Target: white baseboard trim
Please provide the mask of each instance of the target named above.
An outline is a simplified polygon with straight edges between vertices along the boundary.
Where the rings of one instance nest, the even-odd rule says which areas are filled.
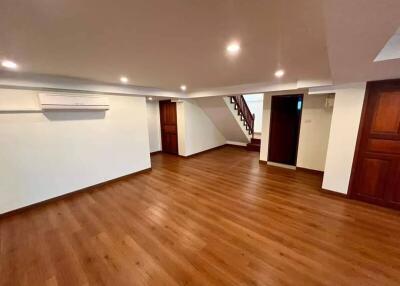
[[[247,143],[232,141],[226,141],[226,144],[240,146],[247,146]]]
[[[278,167],[294,170],[296,170],[296,166],[283,164],[279,163],[275,163],[275,162],[268,161],[267,164],[268,165]]]

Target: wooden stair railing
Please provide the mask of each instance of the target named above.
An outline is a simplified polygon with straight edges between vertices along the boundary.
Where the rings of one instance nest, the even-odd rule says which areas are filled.
[[[249,134],[250,136],[251,134],[253,138],[254,136],[254,126],[255,114],[252,114],[243,96],[242,95],[238,95],[236,96],[230,96],[230,101],[233,105],[234,103],[234,107],[238,112],[238,116],[240,116],[240,118]]]

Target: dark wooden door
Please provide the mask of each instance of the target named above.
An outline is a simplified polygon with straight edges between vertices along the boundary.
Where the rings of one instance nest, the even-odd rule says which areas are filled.
[[[178,141],[177,124],[177,120],[176,103],[172,102],[168,100],[168,101],[159,101],[160,111],[161,132],[162,144],[162,151],[173,154],[178,154]]]
[[[302,107],[302,95],[289,95],[287,96],[272,96],[271,103],[270,137],[269,142],[269,147],[268,160],[272,162],[296,166],[297,156]]]
[[[368,202],[395,208],[400,208],[400,80],[392,80],[390,81],[384,81],[368,83],[362,118],[353,168],[350,192],[350,197]]]

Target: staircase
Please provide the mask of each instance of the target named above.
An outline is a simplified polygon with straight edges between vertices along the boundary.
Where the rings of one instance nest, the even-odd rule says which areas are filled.
[[[252,151],[260,152],[261,143],[261,139],[252,138],[250,143],[247,144],[247,150]]]
[[[255,151],[260,152],[261,140],[259,139],[254,138],[254,126],[255,114],[252,114],[243,96],[241,95],[237,95],[239,96],[230,96],[230,103],[234,105],[234,109],[238,111],[238,115],[243,123],[243,125],[248,133],[252,138],[251,137],[251,142],[247,144],[247,150],[251,151]]]
[[[244,98],[240,96],[212,96],[210,97],[205,97],[193,99],[196,103],[210,119],[215,126],[225,138],[227,144],[242,146],[245,146],[250,143],[252,138],[260,138],[259,134],[254,133],[254,116],[250,111]],[[253,141],[256,145],[258,143]]]
[[[205,113],[211,120],[213,123],[226,139],[227,144],[233,144],[238,143],[241,145],[245,145],[251,141],[251,136],[245,128],[242,122],[237,114],[237,110],[235,110],[233,105],[229,96],[213,96],[211,97],[204,97],[195,99],[196,103],[200,106]]]
[[[234,105],[234,109],[238,111],[238,115],[243,123],[243,125],[248,132],[248,134],[253,136],[254,134],[254,123],[255,115],[251,113],[251,112],[243,96],[241,95],[237,95],[239,96],[230,96],[230,103]]]

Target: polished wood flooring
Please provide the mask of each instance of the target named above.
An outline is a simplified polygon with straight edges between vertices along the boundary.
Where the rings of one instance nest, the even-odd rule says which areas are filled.
[[[225,147],[187,159],[161,153],[152,157],[153,170],[96,189],[0,218],[0,285],[240,285],[400,285],[400,212],[345,199],[320,192],[321,179],[319,175],[270,167],[258,163],[258,154],[233,147]]]

